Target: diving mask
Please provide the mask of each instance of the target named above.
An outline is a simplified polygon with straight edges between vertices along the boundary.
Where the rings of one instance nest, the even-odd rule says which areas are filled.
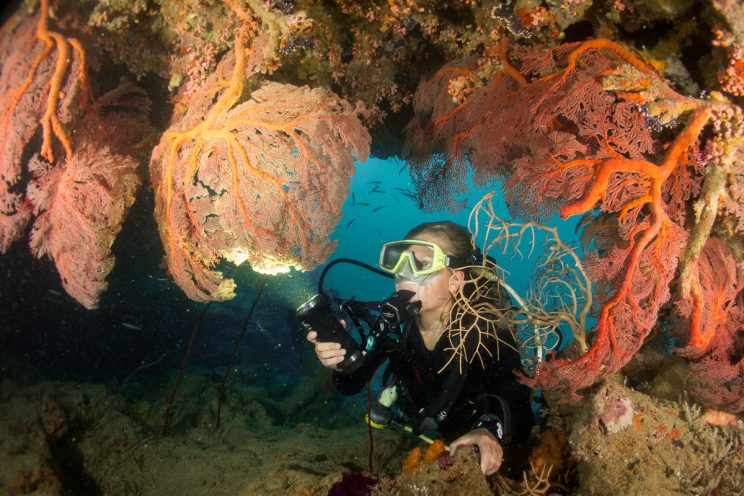
[[[382,270],[396,275],[396,281],[404,280],[413,282],[417,284],[426,284],[431,282],[436,274],[446,267],[455,267],[460,265],[457,258],[446,255],[437,244],[428,241],[407,239],[385,243],[380,254],[379,265]]]
[[[416,275],[409,269],[410,265],[406,263],[399,271],[395,273],[394,278],[396,284],[405,283],[412,283],[421,286],[426,286],[432,284],[439,275],[439,272],[423,275]]]

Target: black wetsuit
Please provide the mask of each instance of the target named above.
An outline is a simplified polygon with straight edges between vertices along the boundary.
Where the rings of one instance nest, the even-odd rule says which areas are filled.
[[[471,364],[454,359],[439,373],[452,356],[451,345],[446,334],[441,337],[432,351],[427,350],[420,333],[414,324],[396,347],[388,344],[370,352],[360,368],[349,374],[334,372],[334,381],[338,390],[344,394],[357,394],[365,385],[388,357],[390,362],[384,376],[387,382],[395,382],[398,394],[396,405],[408,418],[413,428],[418,431],[436,429],[447,443],[481,426],[493,433],[504,449],[506,471],[512,472],[511,468],[521,467],[522,451],[518,447],[525,445],[534,420],[530,404],[531,390],[517,381],[514,371],[520,368],[520,355],[515,349],[500,342],[498,349],[492,336],[480,344],[491,350],[492,358],[481,350],[483,365],[477,359]],[[478,345],[476,332],[471,332],[466,343],[469,357]],[[514,342],[509,332],[504,332],[500,339],[514,346]]]

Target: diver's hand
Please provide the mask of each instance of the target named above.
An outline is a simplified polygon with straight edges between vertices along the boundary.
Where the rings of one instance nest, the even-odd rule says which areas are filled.
[[[480,451],[480,461],[481,469],[484,475],[488,476],[498,471],[503,461],[503,449],[493,434],[485,428],[479,428],[468,433],[455,440],[450,446],[450,455],[454,455],[455,451],[460,447],[468,445],[477,445]]]
[[[317,333],[314,331],[310,331],[307,335],[307,340],[314,344],[316,354],[322,365],[333,370],[339,370],[337,365],[345,359],[346,350],[342,348],[340,343],[332,342],[319,342],[317,339]],[[341,321],[342,324],[345,328],[345,322]]]

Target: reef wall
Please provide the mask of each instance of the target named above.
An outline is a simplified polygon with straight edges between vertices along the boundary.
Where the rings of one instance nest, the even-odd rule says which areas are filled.
[[[733,412],[744,411],[742,231],[744,222],[742,98],[744,94],[744,30],[741,4],[735,1],[525,0],[496,3],[399,0],[386,2],[244,0],[206,1],[116,0],[107,2],[28,0],[9,13],[2,26],[0,88],[4,111],[0,119],[1,176],[0,249],[28,237],[33,254],[53,259],[67,292],[89,309],[96,306],[114,262],[111,247],[141,183],[155,192],[155,213],[169,274],[189,298],[205,302],[233,297],[235,286],[220,264],[247,262],[264,273],[311,268],[323,263],[334,249],[328,237],[338,221],[355,159],[397,153],[407,160],[421,205],[456,207],[471,174],[479,185],[502,181],[510,209],[529,219],[582,216],[583,240],[597,323],[584,343],[543,364],[535,378],[524,379],[536,388],[558,389],[572,395],[624,367],[652,335],[667,335],[690,364],[690,393],[702,404]]]

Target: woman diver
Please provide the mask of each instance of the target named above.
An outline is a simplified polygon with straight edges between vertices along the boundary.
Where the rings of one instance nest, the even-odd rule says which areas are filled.
[[[334,370],[333,376],[336,387],[342,394],[357,394],[385,360],[390,359],[382,382],[394,385],[396,408],[417,433],[432,430],[438,431],[453,453],[462,446],[475,445],[479,448],[481,470],[488,476],[502,468],[502,473],[518,476],[525,461],[519,447],[525,445],[534,421],[530,403],[531,390],[517,381],[514,371],[520,368],[520,355],[511,330],[502,328],[495,332],[464,332],[458,327],[483,320],[468,318],[458,306],[457,295],[468,294],[466,286],[474,281],[469,272],[477,262],[469,231],[464,227],[448,221],[422,224],[410,231],[403,240],[384,244],[379,265],[384,271],[394,274],[396,291],[418,307],[404,333],[397,342],[378,347],[365,356],[362,364],[347,372],[338,369],[347,352],[339,343],[318,341],[316,331],[308,332],[307,339],[314,344],[317,357],[324,366]],[[454,350],[462,355],[453,359]],[[472,360],[479,353],[484,359]],[[468,308],[476,308],[472,301]]]

